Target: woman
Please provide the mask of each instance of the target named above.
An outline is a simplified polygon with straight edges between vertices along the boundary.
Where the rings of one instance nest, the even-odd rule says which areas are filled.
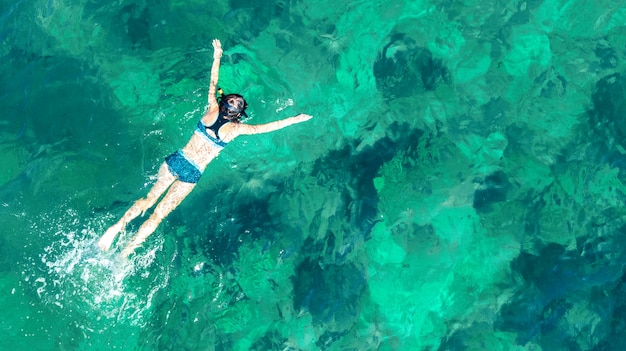
[[[216,39],[212,42],[214,49],[213,62],[208,97],[208,111],[203,115],[187,145],[181,150],[167,157],[159,169],[157,180],[145,198],[137,200],[115,225],[110,227],[100,239],[98,243],[99,247],[105,251],[109,249],[119,232],[123,230],[129,222],[153,206],[165,192],[163,197],[157,205],[152,215],[145,221],[131,241],[122,252],[122,257],[127,257],[151,235],[163,219],[182,202],[185,197],[192,191],[205,168],[219,153],[227,143],[239,136],[272,132],[296,123],[307,121],[312,116],[303,114],[289,118],[261,125],[248,125],[240,123],[240,118],[246,115],[245,111],[247,104],[242,96],[237,94],[221,95],[219,102],[216,98],[216,88],[218,80],[220,61],[223,52],[220,41]]]

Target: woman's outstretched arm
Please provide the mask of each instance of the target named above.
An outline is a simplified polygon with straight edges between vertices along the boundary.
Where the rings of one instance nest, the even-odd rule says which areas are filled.
[[[209,88],[208,97],[209,110],[212,107],[217,107],[216,90],[217,85],[219,78],[219,73],[220,61],[223,51],[221,46],[221,42],[217,39],[214,39],[212,43],[214,50],[213,58],[214,58],[211,70],[210,84]]]
[[[275,131],[286,127],[295,124],[307,121],[313,117],[306,114],[299,114],[299,115],[281,120],[276,121],[265,124],[256,125],[238,124],[236,129],[237,135],[247,135],[267,133]]]

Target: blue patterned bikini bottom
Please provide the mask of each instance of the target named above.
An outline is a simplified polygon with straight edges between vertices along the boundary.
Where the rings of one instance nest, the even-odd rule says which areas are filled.
[[[181,181],[188,183],[197,183],[202,173],[194,162],[185,156],[183,152],[180,150],[166,157],[165,161],[168,166],[169,171]]]

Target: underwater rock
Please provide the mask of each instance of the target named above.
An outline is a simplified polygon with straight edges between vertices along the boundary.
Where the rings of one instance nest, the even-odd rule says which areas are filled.
[[[404,124],[394,123],[389,126],[387,136],[376,141],[373,145],[362,147],[359,151],[358,140],[347,141],[342,148],[329,151],[326,156],[316,161],[313,167],[312,175],[317,179],[323,181],[325,187],[332,189],[333,193],[340,193],[337,208],[332,211],[337,214],[326,219],[320,216],[314,225],[323,225],[328,228],[325,237],[326,245],[309,246],[311,252],[317,255],[316,250],[326,250],[324,254],[325,259],[333,263],[343,262],[353,252],[355,248],[362,247],[363,242],[368,239],[374,226],[380,218],[378,206],[379,202],[378,193],[374,186],[374,178],[378,176],[382,166],[394,158],[397,153],[402,153],[411,148],[425,133],[421,130],[408,127]]]
[[[236,199],[221,199],[218,194],[214,200],[229,202],[237,209],[237,213],[220,213],[216,216],[210,217],[210,223],[206,235],[194,237],[196,241],[195,245],[210,258],[214,263],[228,268],[238,256],[240,247],[244,242],[248,242],[263,238],[266,242],[274,242],[274,233],[280,232],[268,211],[268,203],[262,199],[241,197]],[[189,217],[196,218],[203,215],[195,210]]]
[[[250,348],[251,351],[258,351],[275,350],[284,349],[284,346],[287,341],[287,339],[283,337],[280,333],[274,330],[270,330],[264,335],[253,343]]]
[[[271,20],[288,23],[301,21],[291,8],[291,4],[287,1],[281,0],[274,2],[263,2],[247,0],[243,1],[239,0],[232,0],[228,2],[230,10],[222,17],[222,21],[229,24],[235,34],[245,41],[249,41],[254,40],[257,35],[267,30]],[[276,36],[277,39],[284,39],[279,36]]]
[[[118,19],[121,23],[125,23],[124,27],[129,40],[130,40],[133,48],[142,48],[150,50],[152,47],[150,36],[151,21],[148,7],[144,7],[142,8],[136,4],[130,4],[122,8],[117,15]]]
[[[619,169],[618,178],[622,183],[626,182],[626,124],[623,119],[626,114],[626,77],[620,73],[615,73],[604,77],[597,82],[592,96],[593,108],[588,111],[589,120],[587,125],[582,125],[591,141],[586,144],[577,143],[574,154],[567,160],[590,161],[600,164],[607,164],[611,168]],[[613,49],[604,48],[599,51],[609,51]],[[603,54],[611,56],[610,51]],[[600,55],[597,49],[595,54]]]
[[[360,298],[366,286],[365,273],[354,264],[350,263],[339,265],[327,265],[323,267],[317,260],[307,259],[298,265],[293,281],[294,287],[294,309],[299,310],[305,309],[310,312],[316,322],[325,324],[330,322],[337,327],[333,332],[343,332],[348,330],[354,323],[359,314],[360,306]]]
[[[495,321],[496,328],[501,330],[516,331],[517,337],[517,343],[523,345],[537,337],[543,333],[556,327],[560,318],[566,313],[569,308],[566,298],[571,291],[576,288],[578,275],[576,266],[564,259],[566,252],[563,246],[555,244],[549,244],[543,248],[537,256],[523,253],[512,263],[513,270],[520,273],[524,279],[526,288],[522,289],[502,308],[499,319]]]
[[[476,190],[474,194],[473,207],[478,211],[486,211],[494,203],[506,201],[508,191],[511,185],[508,180],[508,178],[505,173],[501,171],[498,171],[488,176],[481,183],[479,189]]]
[[[599,44],[594,51],[596,55],[600,61],[600,67],[604,69],[609,69],[617,67],[618,59],[619,61],[618,55],[615,49],[611,47],[606,45]]]
[[[378,88],[386,98],[396,98],[414,96],[424,91],[432,91],[439,85],[441,81],[450,82],[449,72],[440,59],[434,58],[431,51],[419,45],[411,38],[401,33],[392,36],[389,43],[383,49],[379,58],[374,64],[374,74]]]
[[[623,147],[626,147],[626,123],[624,123],[623,118],[626,114],[626,79],[621,73],[615,73],[601,79],[597,82],[595,91],[592,96],[592,100],[594,107],[592,114],[592,125],[601,133],[608,133],[607,138],[613,139]]]
[[[537,254],[531,254],[523,252],[511,265],[512,270],[520,274],[524,286],[502,308],[499,319],[494,322],[495,329],[517,332],[517,344],[524,344],[532,340],[539,341],[545,346],[557,342],[561,345],[568,345],[567,349],[607,349],[598,346],[604,344],[609,340],[616,340],[615,331],[623,332],[626,328],[622,317],[626,304],[624,296],[626,277],[621,270],[626,260],[626,250],[619,243],[626,230],[626,226],[603,225],[589,227],[589,235],[577,238],[576,243],[577,249],[573,250],[563,245],[553,244],[544,244],[537,240]]]

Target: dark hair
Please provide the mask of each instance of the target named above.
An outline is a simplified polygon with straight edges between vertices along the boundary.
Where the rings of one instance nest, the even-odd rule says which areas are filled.
[[[247,117],[245,110],[248,106],[246,102],[242,95],[236,94],[228,94],[226,95],[222,94],[218,97],[219,113],[229,119],[239,120],[243,116]]]

